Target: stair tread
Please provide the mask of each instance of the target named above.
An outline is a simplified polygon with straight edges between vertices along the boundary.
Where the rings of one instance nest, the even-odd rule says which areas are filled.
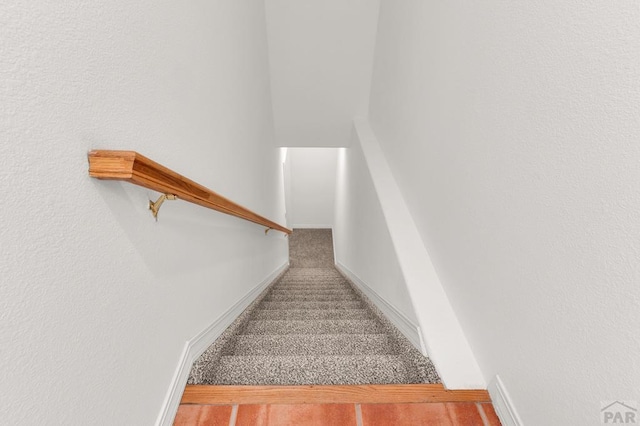
[[[300,281],[282,282],[282,281],[274,285],[274,287],[294,287],[311,288],[326,287],[333,288],[331,287],[347,288],[351,288],[347,283],[331,281],[332,282],[324,281],[311,282],[309,281],[304,281]]]
[[[251,304],[200,357],[191,370],[189,382],[194,384],[227,385],[351,385],[431,383],[439,381],[435,367],[390,325],[388,320],[381,318],[371,302],[334,267],[330,230],[296,230],[290,237],[290,266],[258,301]]]
[[[281,282],[273,286],[276,288],[283,288],[318,289],[348,289],[351,287],[347,284],[338,282]]]
[[[356,294],[354,291],[348,288],[285,288],[275,287],[268,294],[282,293],[307,294]]]
[[[288,276],[284,276],[278,281],[281,282],[304,281],[307,282],[348,282],[344,277],[338,276],[333,276],[301,275],[290,275]]]
[[[332,284],[312,284],[314,285],[306,284],[277,284],[272,287],[273,290],[300,291],[352,291],[352,288],[347,285],[338,284],[340,285]]]
[[[363,302],[357,300],[355,301],[340,301],[318,302],[306,301],[286,302],[264,301],[260,303],[260,309],[284,309],[282,310],[293,309],[298,310],[303,309],[307,309],[311,310],[316,309],[358,309],[363,308]]]
[[[272,292],[267,295],[267,297],[346,297],[351,298],[355,297],[359,299],[355,293],[351,292],[342,291],[334,292],[325,292],[303,291],[296,291],[292,292],[286,291],[278,291],[276,292]]]
[[[241,334],[375,334],[385,331],[378,321],[371,319],[354,319],[306,320],[284,320],[263,319],[259,320],[250,320]]]
[[[314,283],[340,284],[348,285],[348,281],[343,278],[332,278],[310,277],[292,277],[286,278],[286,277],[279,280],[278,283],[296,284],[305,283],[313,284]]]
[[[233,352],[225,355],[305,355],[311,353],[315,355],[363,355],[396,354],[397,350],[389,336],[385,334],[335,334],[325,335],[291,334],[289,335],[240,335],[235,337]]]
[[[266,296],[263,300],[266,301],[280,301],[284,302],[287,301],[359,301],[359,299],[356,295],[350,294],[340,294],[336,295],[328,294],[288,294],[271,294]]]
[[[221,384],[252,385],[256,384],[273,385],[341,384],[380,384],[403,383],[417,383],[418,379],[412,374],[401,357],[394,355],[356,355],[334,356],[327,355],[313,356],[225,356],[221,357],[219,366],[211,376],[206,379],[206,384]]]

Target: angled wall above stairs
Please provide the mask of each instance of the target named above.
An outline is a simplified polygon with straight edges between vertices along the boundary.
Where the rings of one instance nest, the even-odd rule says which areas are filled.
[[[334,238],[336,264],[343,273],[350,274],[353,281],[355,276],[405,317],[416,329],[417,319],[397,258],[381,207],[360,146],[354,133],[350,148],[342,148],[339,153],[336,192]],[[422,345],[419,338],[413,341],[416,347],[422,349]]]
[[[343,152],[339,168],[335,223],[336,261],[339,267],[345,267],[354,275],[380,295],[382,299],[410,318],[414,318],[420,330],[425,350],[436,366],[444,384],[450,389],[482,388],[486,386],[476,361],[434,269],[407,207],[388,167],[375,137],[366,120],[358,118],[355,122],[352,145],[347,154]]]

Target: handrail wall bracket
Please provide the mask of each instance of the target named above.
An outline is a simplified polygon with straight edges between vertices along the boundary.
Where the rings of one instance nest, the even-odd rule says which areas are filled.
[[[158,217],[158,213],[160,209],[161,206],[165,200],[175,200],[179,197],[173,194],[163,194],[154,202],[150,200],[149,201],[149,210],[151,210],[152,214],[156,221],[157,223]]]

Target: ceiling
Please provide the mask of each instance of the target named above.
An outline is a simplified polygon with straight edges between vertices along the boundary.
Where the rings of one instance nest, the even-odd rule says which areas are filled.
[[[337,147],[348,146],[351,133],[351,124],[354,117],[366,115],[367,111],[379,6],[379,0],[266,0],[266,12],[269,49],[272,98],[277,142],[278,146],[299,147]]]

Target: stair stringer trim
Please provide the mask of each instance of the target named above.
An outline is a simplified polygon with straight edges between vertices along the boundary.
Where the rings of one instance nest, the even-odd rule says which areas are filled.
[[[376,292],[347,267],[340,262],[336,262],[336,268],[357,286],[383,313],[391,322],[409,341],[412,345],[424,355],[426,355],[426,349],[423,342],[419,327],[398,309],[387,301]]]
[[[179,407],[183,391],[187,383],[192,366],[202,354],[237,318],[266,288],[279,278],[281,274],[285,272],[289,266],[288,261],[275,270],[260,283],[251,290],[209,326],[185,343],[182,353],[160,413],[156,422],[156,426],[172,426]]]

